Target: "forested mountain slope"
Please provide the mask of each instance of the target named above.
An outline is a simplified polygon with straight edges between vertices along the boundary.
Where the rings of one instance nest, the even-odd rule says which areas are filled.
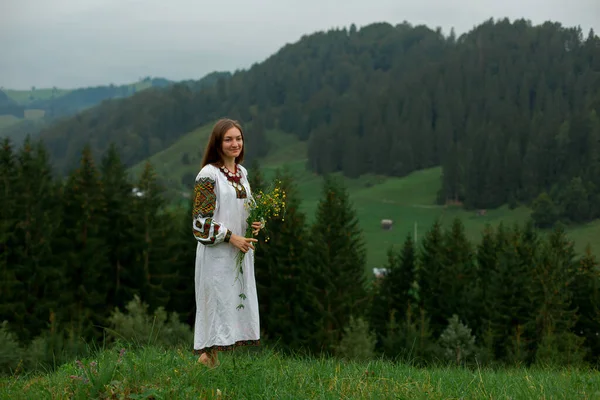
[[[268,59],[198,92],[178,84],[166,90],[142,93],[129,99],[110,101],[42,132],[59,172],[66,173],[76,161],[83,145],[89,141],[97,154],[103,152],[111,141],[117,143],[126,165],[132,165],[170,146],[182,135],[225,114],[252,123],[258,133],[275,127],[308,141],[308,169],[318,173],[340,171],[352,178],[367,172],[397,176],[436,165],[443,166],[443,183],[438,200],[458,202],[474,208],[492,208],[505,203],[530,202],[543,192],[550,191],[548,210],[574,221],[589,220],[600,214],[600,40],[591,30],[585,37],[581,30],[549,22],[535,27],[526,21],[489,20],[459,38],[422,26],[373,24],[358,30],[354,27],[312,34],[284,47]],[[263,141],[259,136],[252,145],[260,146]]]

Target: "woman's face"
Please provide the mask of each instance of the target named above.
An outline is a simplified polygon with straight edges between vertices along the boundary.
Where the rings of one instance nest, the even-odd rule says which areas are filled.
[[[239,156],[242,150],[243,146],[243,139],[240,130],[235,127],[232,127],[223,135],[222,150],[224,157],[234,159]]]

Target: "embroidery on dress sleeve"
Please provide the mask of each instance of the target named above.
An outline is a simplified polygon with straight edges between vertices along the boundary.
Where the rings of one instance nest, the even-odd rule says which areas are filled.
[[[213,218],[206,218],[204,222],[196,221],[195,224],[196,229],[194,230],[194,234],[197,238],[202,239],[203,242],[214,243],[219,232],[220,226],[211,219]],[[214,234],[210,235],[211,225],[214,227],[213,233]]]
[[[216,205],[215,180],[207,177],[201,177],[196,182],[194,189],[194,201],[193,214],[194,218],[201,217],[213,217]]]
[[[193,219],[196,219],[195,224],[194,235],[203,243],[214,243],[219,232],[220,225],[212,220],[216,206],[215,180],[207,177],[201,177],[196,182],[194,189]],[[204,221],[198,220],[203,218]]]

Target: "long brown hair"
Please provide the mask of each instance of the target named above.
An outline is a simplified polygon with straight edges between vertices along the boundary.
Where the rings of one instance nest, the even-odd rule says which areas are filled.
[[[235,162],[239,164],[239,163],[243,162],[245,145],[244,134],[240,123],[231,119],[224,118],[216,122],[214,126],[210,137],[205,149],[201,167],[211,164],[221,165],[223,161],[222,144],[225,133],[232,128],[236,128],[241,132],[243,143],[242,149],[238,157],[235,158]]]

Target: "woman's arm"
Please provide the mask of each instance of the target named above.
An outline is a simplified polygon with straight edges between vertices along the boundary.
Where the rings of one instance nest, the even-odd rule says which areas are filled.
[[[201,171],[195,182],[194,191],[193,218],[193,232],[197,241],[205,245],[211,246],[224,242],[229,242],[232,232],[220,223],[213,219],[217,204],[217,196],[215,188],[216,184],[216,177],[212,174]]]

